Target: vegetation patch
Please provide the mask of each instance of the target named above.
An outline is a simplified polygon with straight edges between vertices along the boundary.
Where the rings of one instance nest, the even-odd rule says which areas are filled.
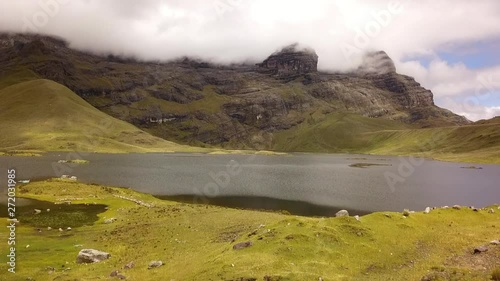
[[[490,245],[487,252],[473,254],[473,248],[499,238],[500,212],[488,213],[487,209],[457,211],[450,208],[425,214],[419,211],[404,219],[400,213],[390,213],[390,220],[382,212],[364,216],[358,221],[352,217],[334,218],[314,218],[264,212],[171,202],[122,188],[116,188],[54,179],[20,186],[18,196],[39,200],[39,214],[32,205],[20,213],[23,217],[17,228],[17,254],[22,262],[16,274],[19,280],[87,280],[106,279],[113,271],[118,271],[129,280],[214,280],[236,280],[253,277],[260,281],[278,277],[285,280],[418,280],[424,277],[451,280],[489,280],[500,257],[500,246]],[[112,257],[104,262],[85,265],[76,263],[76,256],[82,248],[94,249],[110,253]],[[151,261],[163,261],[163,266],[152,269],[147,269]],[[237,250],[232,249],[235,244],[247,243],[252,246]],[[0,257],[0,270],[6,270],[6,257]],[[129,269],[122,269],[131,262],[135,265]],[[57,207],[62,208],[59,216]],[[52,212],[54,220],[49,219]]]

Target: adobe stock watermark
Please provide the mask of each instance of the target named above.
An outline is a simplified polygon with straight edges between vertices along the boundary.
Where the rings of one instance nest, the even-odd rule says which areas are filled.
[[[71,0],[38,0],[38,10],[28,17],[26,16],[23,17],[23,26],[22,28],[23,32],[30,32],[35,33],[39,32],[39,29],[42,28],[48,24],[51,18],[57,16],[61,9],[61,6],[67,5]]]
[[[381,34],[385,28],[386,28],[393,22],[394,18],[404,11],[404,2],[407,2],[411,0],[401,0],[388,3],[386,8],[376,11],[371,12],[371,19],[365,24],[363,28],[356,27],[353,31],[356,32],[351,43],[343,42],[340,47],[346,60],[351,61],[353,55],[360,55],[368,47],[373,39]]]
[[[213,3],[213,7],[218,17],[220,17],[227,13],[227,12],[231,12],[237,9],[242,5],[243,1],[244,0],[215,0]]]
[[[500,75],[488,74],[490,75],[478,75],[477,80],[476,86],[474,90],[474,94],[465,98],[465,100],[461,103],[455,102],[452,98],[448,97],[446,99],[447,103],[451,104],[457,110],[462,112],[477,113],[483,113],[484,108],[480,106],[482,105],[481,101],[485,101],[492,97],[496,92],[500,92]]]
[[[225,166],[225,170],[223,170],[216,172],[211,171],[208,174],[212,180],[203,186],[201,190],[198,188],[194,188],[194,194],[196,194],[193,200],[196,204],[202,203],[205,204],[209,201],[207,198],[212,198],[216,197],[221,193],[221,189],[224,189],[228,187],[230,183],[232,178],[238,176],[242,171],[242,167],[238,161],[234,160],[229,160]]]
[[[66,154],[65,159],[60,159],[63,161],[59,161],[52,164],[52,168],[56,176],[59,177],[70,174],[78,164],[76,163],[72,163],[71,160],[77,160],[81,159],[90,154],[90,152],[84,152],[87,151],[92,151],[93,149],[98,147],[106,141],[103,138],[107,132],[111,130],[113,124],[112,119],[104,119],[93,129],[84,132],[84,139],[79,143],[75,151]]]
[[[384,177],[392,193],[396,192],[396,187],[400,184],[404,183],[408,178],[414,174],[417,168],[423,164],[426,160],[426,158],[413,156],[409,156],[405,157],[401,156],[398,157],[399,163],[397,166],[397,173],[390,171],[384,172]],[[418,145],[418,152],[424,152],[429,151],[435,148],[439,142],[444,138],[444,132],[438,131],[432,134],[430,138],[425,142]]]

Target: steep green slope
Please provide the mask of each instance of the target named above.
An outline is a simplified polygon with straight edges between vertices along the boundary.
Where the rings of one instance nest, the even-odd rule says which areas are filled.
[[[180,145],[152,136],[141,130],[125,122],[109,116],[93,107],[66,87],[53,81],[40,79],[19,83],[0,89],[0,97],[2,101],[0,105],[0,143],[2,151],[24,150],[61,151],[65,150],[82,151],[114,152],[179,151],[188,151],[196,149]]]

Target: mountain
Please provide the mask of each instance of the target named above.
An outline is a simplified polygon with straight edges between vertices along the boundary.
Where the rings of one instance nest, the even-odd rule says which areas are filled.
[[[103,113],[134,125],[120,130],[133,132],[150,140],[147,147],[176,145],[162,139],[190,145],[239,149],[263,149],[284,151],[339,152],[396,154],[416,154],[454,161],[462,155],[464,160],[499,162],[499,124],[495,121],[483,121],[475,123],[435,105],[432,92],[424,88],[411,77],[397,73],[395,65],[388,55],[382,51],[367,53],[359,67],[349,73],[330,73],[317,71],[318,55],[310,48],[295,44],[282,48],[256,64],[219,65],[193,58],[182,58],[166,62],[143,62],[130,58],[85,52],[73,49],[63,40],[39,35],[19,34],[0,34],[0,90],[6,101],[20,89],[28,86],[46,94],[38,96],[36,124],[47,118],[42,113],[47,107],[47,99],[64,95],[82,98],[78,103],[63,105],[64,110],[72,109],[71,115],[77,115],[85,99],[85,108],[91,108],[98,120]],[[112,140],[121,135],[120,143],[130,145],[139,145],[132,133],[109,136]],[[33,93],[15,99],[16,108],[23,106],[23,101],[32,99]],[[18,147],[14,139],[2,139],[2,146]],[[50,143],[49,150],[70,146]],[[19,122],[25,116],[18,113],[11,122]],[[438,132],[440,136],[439,142],[431,139]],[[51,92],[55,84],[61,91]],[[144,131],[159,138],[143,135]],[[74,136],[70,144],[82,136]],[[432,146],[426,148],[418,142]],[[35,84],[25,83],[36,79]],[[47,127],[47,132],[57,127]]]
[[[81,151],[116,152],[133,151],[137,152],[160,151],[191,151],[189,147],[180,145],[152,136],[128,123],[114,118],[96,109],[66,87],[50,80],[38,79],[15,84],[0,89],[0,132],[0,142],[2,150],[9,151],[39,150],[46,151]]]
[[[50,79],[66,86],[92,105],[114,117],[133,124],[159,137],[187,144],[220,146],[230,148],[245,148],[274,149],[275,135],[303,124],[318,124],[336,114],[352,113],[384,122],[390,119],[399,123],[393,128],[401,128],[401,124],[416,128],[468,124],[466,119],[434,105],[432,93],[422,87],[411,77],[398,74],[391,59],[383,52],[368,53],[358,70],[348,73],[327,73],[317,71],[318,57],[314,50],[294,44],[279,50],[257,65],[238,65],[222,66],[187,58],[166,62],[139,62],[129,58],[122,58],[111,55],[101,56],[72,49],[63,40],[37,35],[15,34],[1,34],[0,39],[0,62],[3,66],[0,76],[21,79],[29,72],[38,78]]]

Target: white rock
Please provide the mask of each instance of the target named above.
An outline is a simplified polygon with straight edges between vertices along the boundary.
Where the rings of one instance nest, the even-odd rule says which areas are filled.
[[[426,207],[424,211],[424,214],[429,214],[431,210],[431,208],[430,207]]]
[[[76,261],[78,263],[93,263],[102,261],[110,258],[111,256],[109,253],[93,249],[82,249],[78,254]]]
[[[358,221],[360,221],[360,219],[359,215],[355,215],[354,218]]]
[[[148,266],[148,269],[156,268],[162,266],[164,263],[161,261],[151,261]]]
[[[349,216],[349,214],[347,210],[342,210],[338,211],[335,215],[335,217],[342,217]]]

